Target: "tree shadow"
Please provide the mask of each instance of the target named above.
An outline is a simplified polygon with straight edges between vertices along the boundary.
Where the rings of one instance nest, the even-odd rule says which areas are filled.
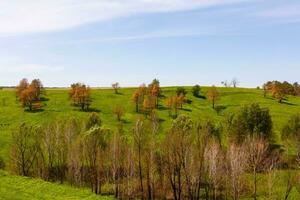
[[[158,105],[158,108],[156,109],[161,110],[167,110],[167,108],[166,107],[162,105]]]
[[[298,104],[294,104],[289,102],[284,101],[280,103],[283,104],[292,106],[296,106]]]
[[[42,109],[35,109],[33,110],[25,109],[25,112],[32,113],[37,113],[42,112],[45,110],[41,108]]]
[[[186,101],[187,104],[191,104],[192,102],[192,100],[188,99]]]
[[[45,102],[45,101],[49,101],[50,99],[46,97],[42,97],[41,96],[40,101]]]
[[[214,110],[219,114],[228,107],[220,105],[219,106],[215,106]]]
[[[191,109],[183,108],[179,110],[190,112],[193,111]]]
[[[80,110],[83,112],[94,112],[99,113],[102,111],[100,109],[94,108],[90,108],[86,110]]]

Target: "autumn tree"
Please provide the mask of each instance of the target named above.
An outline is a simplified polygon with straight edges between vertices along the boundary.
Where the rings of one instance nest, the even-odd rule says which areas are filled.
[[[143,107],[144,99],[147,93],[147,89],[145,85],[146,84],[142,84],[138,89],[137,88],[133,94],[132,99],[135,104],[136,110],[136,112],[139,112],[142,107]]]
[[[172,96],[166,99],[166,104],[165,102],[167,109],[168,107],[169,112],[169,116],[172,117],[172,115],[175,119],[176,118],[178,114],[178,110],[180,107],[179,97],[175,95],[176,96]]]
[[[119,93],[120,85],[117,81],[116,83],[113,83],[112,86],[113,90],[114,89],[115,94],[118,94]]]
[[[274,83],[273,81],[272,90],[272,96],[277,99],[279,103],[282,103],[283,99],[284,100],[286,96],[286,91],[283,84],[279,82],[275,81]]]
[[[154,99],[155,103],[155,106],[157,109],[158,105],[158,100],[161,94],[161,92],[160,83],[158,79],[154,79],[151,84],[148,85],[148,92],[150,96]]]
[[[16,94],[17,98],[20,98],[23,91],[29,87],[29,85],[28,80],[24,78],[25,79],[22,79],[16,87]]]
[[[192,92],[193,96],[198,97],[199,97],[201,89],[199,85],[198,84],[194,86],[193,85]]]
[[[123,116],[125,112],[123,107],[119,105],[116,105],[113,110],[113,112],[115,115],[118,121],[121,121],[122,117]]]
[[[23,106],[28,108],[31,112],[34,108],[40,108],[43,106],[40,102],[40,97],[44,89],[43,90],[43,86],[40,80],[39,79],[35,79],[29,84],[27,79],[22,79],[19,84],[16,88],[16,94],[18,98],[18,99],[22,104]]]
[[[213,110],[215,107],[216,101],[219,99],[220,95],[216,87],[214,86],[213,86],[210,88],[209,89],[207,93],[208,99],[212,104]]]
[[[85,85],[86,84],[78,83],[74,83],[76,84],[72,84],[71,87],[69,94],[70,97],[73,102],[73,104],[80,107],[82,111],[86,111],[88,110],[90,105],[92,101],[91,96],[91,91],[90,87]]]

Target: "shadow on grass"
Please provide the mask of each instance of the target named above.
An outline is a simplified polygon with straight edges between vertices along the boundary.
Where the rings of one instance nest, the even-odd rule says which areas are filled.
[[[202,95],[196,95],[198,96],[193,96],[200,99],[207,99],[206,96]]]
[[[42,97],[41,96],[40,101],[45,102],[45,101],[49,101],[50,99],[46,97]]]
[[[156,109],[161,110],[168,110],[165,106],[161,105],[158,105],[158,108]]]
[[[214,108],[217,113],[219,114],[228,107],[220,105],[219,106],[215,106],[215,108]]]
[[[189,112],[193,111],[191,109],[183,108],[182,108],[180,110]]]
[[[25,109],[25,112],[32,113],[37,113],[42,112],[45,110],[43,109],[35,109],[33,110]]]
[[[283,104],[292,106],[296,106],[298,104],[294,104],[289,102],[284,101],[280,103]]]

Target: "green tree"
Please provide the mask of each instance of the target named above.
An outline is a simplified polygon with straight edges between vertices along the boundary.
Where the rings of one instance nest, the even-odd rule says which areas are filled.
[[[194,85],[196,86],[193,86],[192,90],[193,96],[198,97],[200,96],[200,93],[201,89],[199,85]]]

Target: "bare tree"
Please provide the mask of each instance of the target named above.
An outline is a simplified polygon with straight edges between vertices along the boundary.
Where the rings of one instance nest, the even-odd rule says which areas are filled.
[[[112,84],[112,88],[114,89],[115,94],[119,94],[120,84],[117,82]]]

